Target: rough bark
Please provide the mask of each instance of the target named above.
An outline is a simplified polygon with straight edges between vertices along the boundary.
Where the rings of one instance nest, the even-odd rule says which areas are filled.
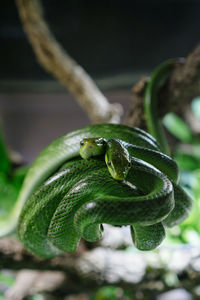
[[[158,104],[159,103],[158,109],[160,117],[164,116],[167,112],[174,112],[186,119],[186,112],[190,109],[189,106],[190,103],[195,97],[200,95],[200,44],[184,59],[180,60],[180,62],[176,64],[172,73],[165,85],[161,90],[159,96]],[[146,78],[141,79],[132,89],[132,105],[129,113],[126,120],[126,123],[145,129],[146,129],[145,117],[143,105],[143,100],[145,87],[148,80],[147,76]]]

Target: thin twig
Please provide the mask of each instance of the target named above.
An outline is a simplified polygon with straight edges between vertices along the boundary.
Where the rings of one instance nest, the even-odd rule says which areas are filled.
[[[118,123],[123,111],[121,105],[117,103],[111,105],[100,91],[94,82],[81,66],[76,63],[55,39],[49,28],[45,19],[44,19],[42,7],[40,0],[16,0],[19,13],[24,29],[40,64],[49,72],[53,75],[69,90],[82,107],[87,113],[92,122],[98,123],[105,122],[113,122]]]

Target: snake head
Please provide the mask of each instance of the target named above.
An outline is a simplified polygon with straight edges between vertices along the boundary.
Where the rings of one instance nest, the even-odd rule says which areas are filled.
[[[125,180],[126,177],[131,167],[131,159],[129,154],[127,150],[123,145],[122,141],[121,141],[117,139],[109,139],[107,145],[107,150],[105,156],[105,160],[109,171],[112,177],[117,180]]]
[[[80,141],[80,156],[84,159],[89,159],[90,157],[97,156],[105,154],[106,150],[106,147],[107,143],[105,139],[98,137],[96,138],[85,138]]]

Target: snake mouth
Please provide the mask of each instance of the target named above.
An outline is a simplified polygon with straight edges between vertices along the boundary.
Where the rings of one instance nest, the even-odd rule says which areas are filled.
[[[116,180],[121,181],[125,180],[128,174],[129,169],[121,170],[117,169],[117,170],[108,162],[107,164],[109,173],[111,174],[112,178]]]
[[[122,181],[125,179],[126,175],[124,172],[121,174],[115,172],[111,174],[113,175],[112,176],[115,180]]]

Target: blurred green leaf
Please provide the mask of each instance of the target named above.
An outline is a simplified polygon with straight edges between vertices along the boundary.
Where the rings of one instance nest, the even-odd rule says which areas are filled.
[[[5,298],[4,293],[1,293],[0,291],[0,300],[5,300]]]
[[[182,152],[178,151],[174,155],[174,159],[175,159],[178,165],[181,170],[190,170],[188,171],[197,170],[195,169],[200,168],[200,158],[196,157],[195,155]]]
[[[12,286],[15,281],[15,279],[13,275],[9,274],[8,274],[5,272],[0,272],[0,282],[5,284],[9,287]]]
[[[199,119],[200,119],[200,97],[196,97],[195,100],[194,98],[191,104],[191,108],[194,115]]]
[[[32,296],[27,299],[28,300],[44,300],[45,299],[43,295],[39,294],[36,294]]]
[[[187,124],[179,117],[174,113],[167,113],[163,119],[163,122],[165,126],[172,135],[173,135],[181,141],[185,143],[192,143],[194,139],[192,132]]]
[[[9,157],[8,151],[6,143],[4,139],[2,129],[0,124],[0,171],[3,172],[8,173],[8,172],[10,169],[11,165],[11,161]]]
[[[3,172],[0,172],[0,201],[1,205],[0,210],[0,215],[1,217],[5,216],[6,217],[10,212],[15,203],[22,185],[23,181],[28,169],[27,167],[22,167],[13,171],[12,175],[8,175]]]
[[[182,223],[178,226],[169,230],[168,231],[168,241],[174,242],[175,243],[179,242],[184,243],[188,243],[194,245],[200,245],[200,217],[199,219],[200,211],[200,169],[196,169],[196,170],[190,172],[188,171],[182,171],[181,174],[180,179],[180,183],[183,187],[190,195],[193,199],[193,207],[187,219]],[[178,227],[179,231],[175,229],[177,229]]]
[[[129,300],[133,299],[133,294],[127,291],[126,291],[119,287],[110,286],[106,286],[99,289],[98,290],[92,298],[92,300],[117,300],[121,299],[125,300]]]

